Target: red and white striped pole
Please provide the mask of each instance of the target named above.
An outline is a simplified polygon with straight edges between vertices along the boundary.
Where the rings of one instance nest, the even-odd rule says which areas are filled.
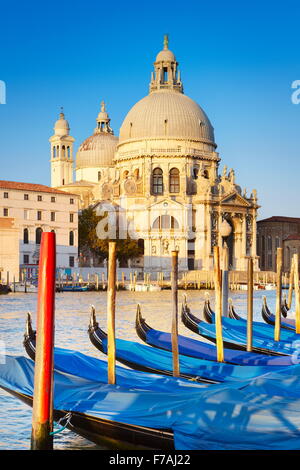
[[[41,241],[39,267],[38,286],[37,330],[35,363],[34,388],[32,423],[31,450],[49,450],[53,449],[53,436],[49,434],[52,432],[53,418],[53,373],[54,327],[55,305],[56,250],[56,244],[55,233],[51,232],[43,232]]]

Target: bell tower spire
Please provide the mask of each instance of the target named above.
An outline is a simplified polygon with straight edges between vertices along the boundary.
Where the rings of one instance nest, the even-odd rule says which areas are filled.
[[[49,139],[51,147],[51,187],[60,187],[73,182],[73,146],[75,139],[69,135],[70,128],[68,122],[65,118],[62,106],[61,108],[59,118],[55,123],[54,128],[54,135]]]
[[[177,91],[183,94],[183,88],[179,72],[178,71],[178,64],[176,60],[175,56],[172,51],[169,50],[169,39],[168,34],[164,35],[163,50],[159,52],[154,63],[154,74],[152,71],[150,86],[150,93],[155,91],[162,90],[168,90]]]

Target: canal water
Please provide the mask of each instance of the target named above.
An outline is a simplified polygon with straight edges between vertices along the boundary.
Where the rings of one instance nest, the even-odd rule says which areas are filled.
[[[106,357],[95,349],[90,342],[87,333],[91,305],[95,306],[99,324],[106,330],[106,292],[85,292],[83,293],[60,293],[56,295],[56,321],[55,344],[60,347],[74,349],[86,354],[106,360]],[[155,328],[166,331],[170,331],[171,323],[171,291],[165,290],[160,292],[135,292],[121,291],[117,293],[116,324],[116,335],[120,338],[141,342],[135,332],[134,323],[137,303],[141,303],[142,313],[148,323]],[[27,355],[22,346],[26,314],[27,310],[32,313],[34,327],[36,323],[37,294],[12,293],[5,296],[0,296],[0,340],[5,342],[6,354],[15,355]],[[30,444],[31,424],[31,409],[19,401],[0,389],[0,449],[28,449]],[[66,430],[54,436],[54,445],[56,449],[72,450],[79,449],[88,449],[93,450],[102,448]],[[179,291],[179,302],[186,293],[192,312],[201,318],[205,291]],[[262,321],[260,316],[262,296],[266,294],[270,308],[274,311],[275,305],[275,291],[254,291],[254,316],[257,321]],[[236,310],[239,314],[246,315],[246,292],[231,292]],[[199,340],[199,336],[190,331],[179,321],[179,333]],[[214,294],[211,290],[210,295],[213,303]]]

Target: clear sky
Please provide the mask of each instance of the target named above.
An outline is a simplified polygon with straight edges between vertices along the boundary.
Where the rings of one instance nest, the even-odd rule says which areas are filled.
[[[106,100],[113,130],[118,134],[121,123],[133,104],[147,94],[152,64],[158,51],[162,49],[163,35],[169,33],[170,41],[169,46],[179,61],[185,93],[202,106],[213,124],[221,158],[221,169],[224,164],[235,169],[237,183],[251,191],[256,187],[261,206],[260,218],[275,215],[300,216],[299,204],[300,184],[300,105],[291,104],[292,82],[300,79],[299,38],[300,4],[295,1],[186,1],[129,1],[63,0],[42,1],[29,0],[25,2],[0,2],[1,9],[0,38],[0,80],[5,81],[7,89],[7,103],[0,106],[0,179],[50,184],[49,144],[48,139],[53,134],[53,126],[62,105],[69,121],[72,135],[76,140],[75,151],[81,142],[93,132],[101,99]]]

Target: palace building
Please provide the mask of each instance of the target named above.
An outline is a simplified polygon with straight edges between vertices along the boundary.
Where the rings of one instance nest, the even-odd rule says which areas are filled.
[[[105,105],[102,101],[93,134],[79,146],[75,163],[75,182],[73,178],[73,151],[74,139],[70,135],[69,125],[62,112],[55,124],[54,135],[50,138],[51,150],[51,185],[57,189],[79,195],[82,209],[91,205],[105,212],[109,206],[118,214],[118,218],[144,246],[143,266],[146,271],[161,271],[170,269],[170,253],[176,248],[179,252],[179,270],[211,270],[213,265],[213,246],[226,241],[229,248],[230,268],[236,270],[246,270],[248,255],[255,258],[255,269],[259,269],[256,254],[256,220],[258,207],[256,190],[247,196],[236,182],[234,170],[225,167],[219,172],[220,160],[212,124],[202,108],[184,93],[178,62],[168,46],[168,37],[164,36],[164,46],[155,59],[148,95],[133,105],[121,125],[119,137],[114,135]]]
[[[8,273],[11,282],[14,278],[18,281],[20,272],[25,273],[28,280],[36,275],[39,258],[42,233],[52,231],[56,233],[56,264],[57,268],[69,269],[78,265],[78,195],[52,188],[44,185],[0,180],[0,280],[5,281]]]

